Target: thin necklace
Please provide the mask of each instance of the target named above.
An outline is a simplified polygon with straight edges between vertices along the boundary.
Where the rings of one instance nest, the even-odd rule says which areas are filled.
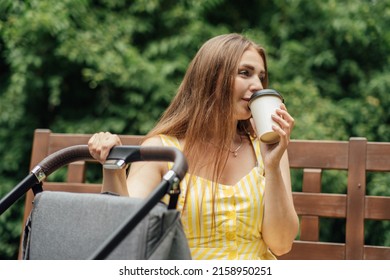
[[[230,150],[230,148],[228,149],[230,153],[231,152],[235,158],[236,157],[238,156],[238,152],[239,150],[242,146],[243,142],[241,135],[240,137],[240,143],[238,147],[233,151]]]

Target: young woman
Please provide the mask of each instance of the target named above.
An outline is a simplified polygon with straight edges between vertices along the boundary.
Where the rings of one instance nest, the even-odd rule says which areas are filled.
[[[182,150],[187,159],[189,166],[188,173],[181,183],[181,193],[178,204],[193,259],[275,259],[275,255],[281,255],[288,252],[298,231],[298,218],[293,205],[288,157],[286,152],[294,122],[283,103],[275,112],[272,119],[280,125],[272,128],[280,135],[280,141],[276,144],[268,145],[260,142],[256,136],[255,129],[248,106],[248,101],[254,92],[268,87],[268,78],[266,58],[264,50],[253,42],[238,34],[227,34],[212,38],[202,46],[192,61],[178,90],[176,95],[156,126],[147,136],[142,145],[159,146],[173,146]],[[146,197],[159,182],[170,167],[170,163],[158,162],[133,162],[127,179],[123,170],[116,171],[104,170],[103,191],[111,191],[134,197]],[[96,159],[103,163],[111,148],[116,145],[122,145],[118,135],[100,132],[92,136],[89,142],[90,153]]]

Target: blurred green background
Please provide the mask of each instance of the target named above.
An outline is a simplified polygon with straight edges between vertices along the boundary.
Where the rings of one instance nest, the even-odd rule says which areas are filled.
[[[7,193],[28,174],[33,132],[35,128],[48,128],[55,132],[86,133],[109,131],[120,134],[144,134],[152,127],[173,96],[192,57],[204,41],[218,34],[234,32],[243,33],[266,48],[268,56],[270,87],[278,89],[284,96],[289,110],[296,120],[293,139],[321,139],[346,140],[354,136],[366,137],[370,141],[390,141],[390,60],[390,0],[247,0],[243,1],[211,0],[0,0],[0,198]],[[21,200],[0,217],[0,259],[16,259],[20,236],[23,204]],[[369,221],[366,226],[366,240],[368,244],[390,246],[390,223]],[[390,174],[368,174],[368,193],[374,195],[390,195]],[[320,239],[343,242],[343,221],[322,219]],[[323,177],[323,191],[343,193],[346,188],[346,173],[329,171]],[[300,190],[300,172],[293,171],[293,189]]]

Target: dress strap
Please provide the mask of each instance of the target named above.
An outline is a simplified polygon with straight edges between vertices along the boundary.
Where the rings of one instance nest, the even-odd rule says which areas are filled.
[[[178,141],[177,137],[165,135],[163,134],[161,134],[159,135],[162,141],[163,145],[163,146],[174,147],[179,148],[177,149],[182,150],[179,140]]]

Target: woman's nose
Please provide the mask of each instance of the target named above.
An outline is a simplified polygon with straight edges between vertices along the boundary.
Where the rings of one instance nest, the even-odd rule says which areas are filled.
[[[260,79],[261,78],[255,77],[254,76],[253,81],[250,86],[250,90],[253,92],[254,92],[264,89],[263,85]]]

